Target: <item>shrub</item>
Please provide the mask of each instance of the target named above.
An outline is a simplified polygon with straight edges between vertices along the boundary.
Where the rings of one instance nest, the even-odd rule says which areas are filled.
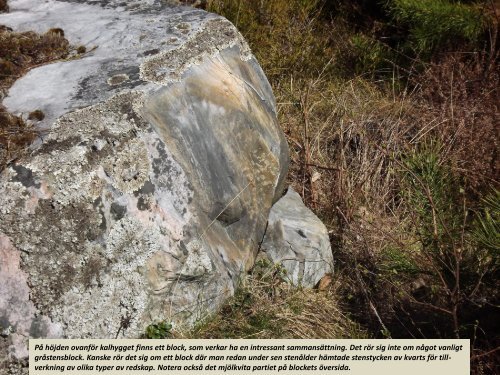
[[[482,12],[478,7],[446,0],[387,0],[386,5],[387,10],[396,26],[407,28],[409,33],[408,44],[407,46],[418,54],[429,57],[435,50],[442,49],[458,42],[477,43],[485,29],[486,21]]]
[[[463,208],[460,204],[460,182],[455,179],[448,166],[441,163],[440,151],[442,147],[439,143],[430,141],[430,143],[423,143],[403,157],[403,171],[401,191],[402,198],[413,212],[413,224],[418,231],[418,235],[423,246],[432,247],[434,251],[440,251],[439,247],[452,243],[457,235],[457,231],[460,231],[463,223]]]

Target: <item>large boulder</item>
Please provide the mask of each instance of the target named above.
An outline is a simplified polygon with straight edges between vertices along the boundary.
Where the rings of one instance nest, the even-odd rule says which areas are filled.
[[[28,155],[8,166],[0,176],[0,323],[2,330],[0,350],[11,358],[25,358],[28,337],[108,338],[137,337],[154,321],[169,320],[179,325],[189,324],[215,309],[233,292],[241,272],[251,267],[263,237],[270,208],[282,195],[288,160],[287,144],[277,124],[275,101],[267,79],[234,25],[222,18],[196,9],[168,7],[163,1],[62,1],[10,0],[10,13],[0,15],[0,23],[19,31],[61,28],[72,45],[84,45],[88,52],[82,56],[33,69],[15,83],[2,103],[9,111],[24,116],[39,108],[46,117],[36,125],[45,130]]]

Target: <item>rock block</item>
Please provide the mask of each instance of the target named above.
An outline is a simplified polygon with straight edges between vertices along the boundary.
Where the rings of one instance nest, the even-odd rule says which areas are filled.
[[[275,101],[269,83],[243,38],[229,21],[203,11],[185,7],[173,7],[160,0],[136,1],[10,0],[10,13],[0,15],[0,22],[18,31],[61,28],[72,45],[84,45],[87,52],[75,58],[34,68],[12,86],[2,104],[10,111],[24,117],[38,109],[46,116],[37,124],[42,131],[40,139],[32,145],[29,155],[12,163],[0,175],[0,321],[2,328],[0,361],[25,359],[28,337],[107,338],[139,337],[150,323],[167,319],[178,326],[189,325],[219,307],[234,291],[241,273],[250,268],[263,237],[270,207],[282,195],[288,164],[288,147],[277,123]]]
[[[293,284],[308,287],[314,287],[324,275],[333,272],[333,257],[328,232],[325,226],[315,214],[304,205],[299,194],[289,187],[285,196],[278,201],[272,208],[269,215],[268,227],[261,248],[272,262],[281,264],[286,270],[288,278]]]

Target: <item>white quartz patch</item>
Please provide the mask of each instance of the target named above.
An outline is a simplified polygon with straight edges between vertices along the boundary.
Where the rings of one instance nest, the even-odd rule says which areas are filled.
[[[29,112],[40,108],[44,113],[46,118],[38,125],[42,128],[47,128],[59,117],[65,113],[84,106],[97,103],[112,96],[116,92],[103,90],[99,87],[89,87],[84,85],[86,78],[98,75],[98,80],[94,80],[93,85],[107,84],[108,79],[122,70],[132,67],[139,67],[146,58],[154,54],[177,48],[197,32],[206,21],[214,17],[198,10],[187,10],[187,8],[168,8],[161,12],[141,12],[141,9],[151,5],[156,1],[126,2],[119,3],[129,5],[111,8],[116,1],[108,1],[109,7],[105,9],[98,4],[93,5],[73,2],[50,0],[43,1],[27,0],[11,0],[9,3],[10,13],[0,14],[0,24],[10,27],[16,32],[31,31],[43,33],[52,28],[61,28],[72,46],[85,46],[88,52],[76,60],[58,62],[34,69],[14,83],[3,103],[8,111],[26,117]],[[96,96],[92,102],[78,100],[78,92],[83,91],[95,91]],[[147,92],[152,85],[135,83],[135,89],[141,88]],[[180,29],[175,27],[180,24],[188,24],[190,28]]]

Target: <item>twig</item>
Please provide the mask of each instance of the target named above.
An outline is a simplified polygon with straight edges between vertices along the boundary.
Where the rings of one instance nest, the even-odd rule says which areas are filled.
[[[484,353],[479,354],[472,356],[471,357],[470,361],[476,360],[482,357],[490,355],[498,351],[500,351],[500,346],[494,349]]]
[[[306,91],[304,95],[301,99],[301,105],[304,123],[304,157],[303,180],[303,188],[302,195],[305,200],[305,183],[306,179],[309,180],[310,193],[313,201],[314,199],[314,192],[312,180],[312,174],[309,165],[311,163],[310,158],[309,135],[309,112],[308,103],[310,86],[307,86]]]
[[[335,167],[329,167],[321,165],[320,165],[313,163],[309,163],[305,165],[308,166],[309,166],[324,170],[335,171],[339,171],[339,168]]]

